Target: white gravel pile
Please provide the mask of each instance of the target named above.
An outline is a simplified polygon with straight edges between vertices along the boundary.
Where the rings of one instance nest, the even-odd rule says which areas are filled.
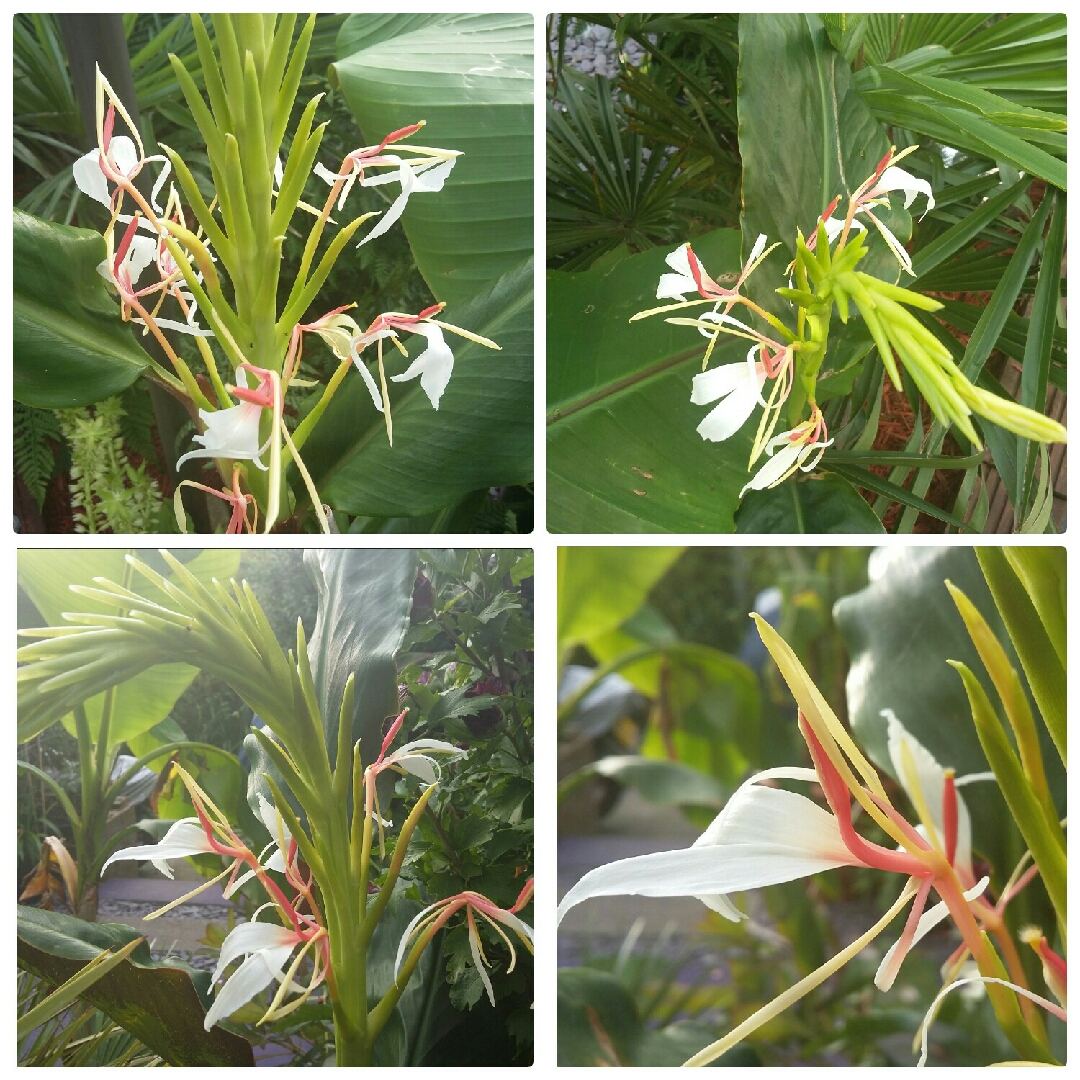
[[[582,21],[573,21],[566,39],[564,50],[564,64],[584,74],[593,74],[615,79],[619,72],[619,49],[612,30]],[[644,50],[634,41],[626,40],[623,51],[627,62],[633,66],[639,66],[644,58]],[[557,56],[558,40],[556,35],[552,39],[552,53]]]

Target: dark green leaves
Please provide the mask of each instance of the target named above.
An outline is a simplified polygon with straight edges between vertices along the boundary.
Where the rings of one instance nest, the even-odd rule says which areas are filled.
[[[195,971],[178,962],[155,962],[146,943],[137,947],[130,958],[108,972],[83,993],[82,998],[99,1009],[161,1057],[170,1066],[251,1066],[255,1063],[249,1043],[217,1026],[206,1032],[203,1027],[210,982],[210,973]],[[116,949],[141,936],[129,927],[117,924],[94,924],[57,913],[19,906],[17,924],[19,965],[56,985],[63,982],[107,949]]]
[[[91,231],[41,221],[15,208],[13,222],[13,260],[17,271],[14,277],[13,328],[14,393],[17,400],[36,408],[63,408],[87,405],[115,394],[129,386],[150,363],[150,357],[138,346],[130,329],[122,324],[118,307],[107,292],[104,280],[95,270],[106,254],[103,237]]]

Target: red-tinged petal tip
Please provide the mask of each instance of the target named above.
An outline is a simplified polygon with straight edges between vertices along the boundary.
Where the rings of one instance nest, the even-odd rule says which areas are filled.
[[[400,731],[408,711],[406,707],[395,719],[385,737],[376,764],[380,764],[383,760],[387,751]]]

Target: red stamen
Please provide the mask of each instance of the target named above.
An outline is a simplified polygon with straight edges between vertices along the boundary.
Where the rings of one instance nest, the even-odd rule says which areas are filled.
[[[843,842],[858,863],[875,868],[922,877],[927,873],[927,868],[918,860],[906,852],[891,851],[861,837],[854,829],[851,816],[850,793],[843,779],[826,754],[821,744],[800,709],[799,716],[799,726],[806,741],[828,803],[836,818]]]
[[[838,195],[831,201],[822,213],[820,220],[824,221],[831,217],[838,205],[841,197]]]
[[[524,885],[513,906],[509,909],[511,913],[515,913],[523,909],[532,897],[534,885],[534,878],[530,877]]]
[[[1037,950],[1044,963],[1060,978],[1063,990],[1067,985],[1067,962],[1051,949],[1044,935],[1037,944]]]
[[[875,171],[873,179],[874,184],[878,181],[885,170],[893,154],[893,149],[891,146],[889,150],[879,163]]]
[[[909,841],[922,850],[933,850],[932,845],[890,805],[872,791],[864,789],[868,795],[875,803],[903,833]]]
[[[704,270],[695,254],[688,243],[687,250],[688,263],[693,278],[701,296],[708,298],[710,294],[706,290],[703,280]]]
[[[445,302],[441,302],[430,306],[421,311],[416,317],[417,320],[424,320],[442,311],[445,306]]]
[[[115,109],[114,104],[110,101],[106,116],[103,123],[103,137],[102,142],[104,151],[107,155],[109,149],[114,130],[115,118]]]
[[[120,266],[130,247],[138,227],[138,217],[136,214],[128,225],[118,247],[114,258],[113,271],[115,276],[119,275]]]
[[[377,765],[381,764],[389,747],[399,732],[403,724],[404,719],[408,711],[407,708],[400,713],[392,724],[388,732],[383,741],[379,756],[375,764]]]
[[[955,860],[958,834],[958,805],[955,787],[955,777],[954,770],[946,769],[944,778],[943,801],[942,813],[945,838],[946,856],[950,865],[954,864]]]

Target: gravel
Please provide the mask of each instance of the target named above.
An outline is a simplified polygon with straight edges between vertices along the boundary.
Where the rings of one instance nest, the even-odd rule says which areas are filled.
[[[597,75],[614,78],[619,74],[619,51],[612,29],[576,20],[571,22],[564,49],[564,64],[584,74]],[[626,40],[623,51],[629,65],[640,66],[646,53],[635,41]],[[552,37],[552,51],[557,53],[558,43],[557,36]]]

